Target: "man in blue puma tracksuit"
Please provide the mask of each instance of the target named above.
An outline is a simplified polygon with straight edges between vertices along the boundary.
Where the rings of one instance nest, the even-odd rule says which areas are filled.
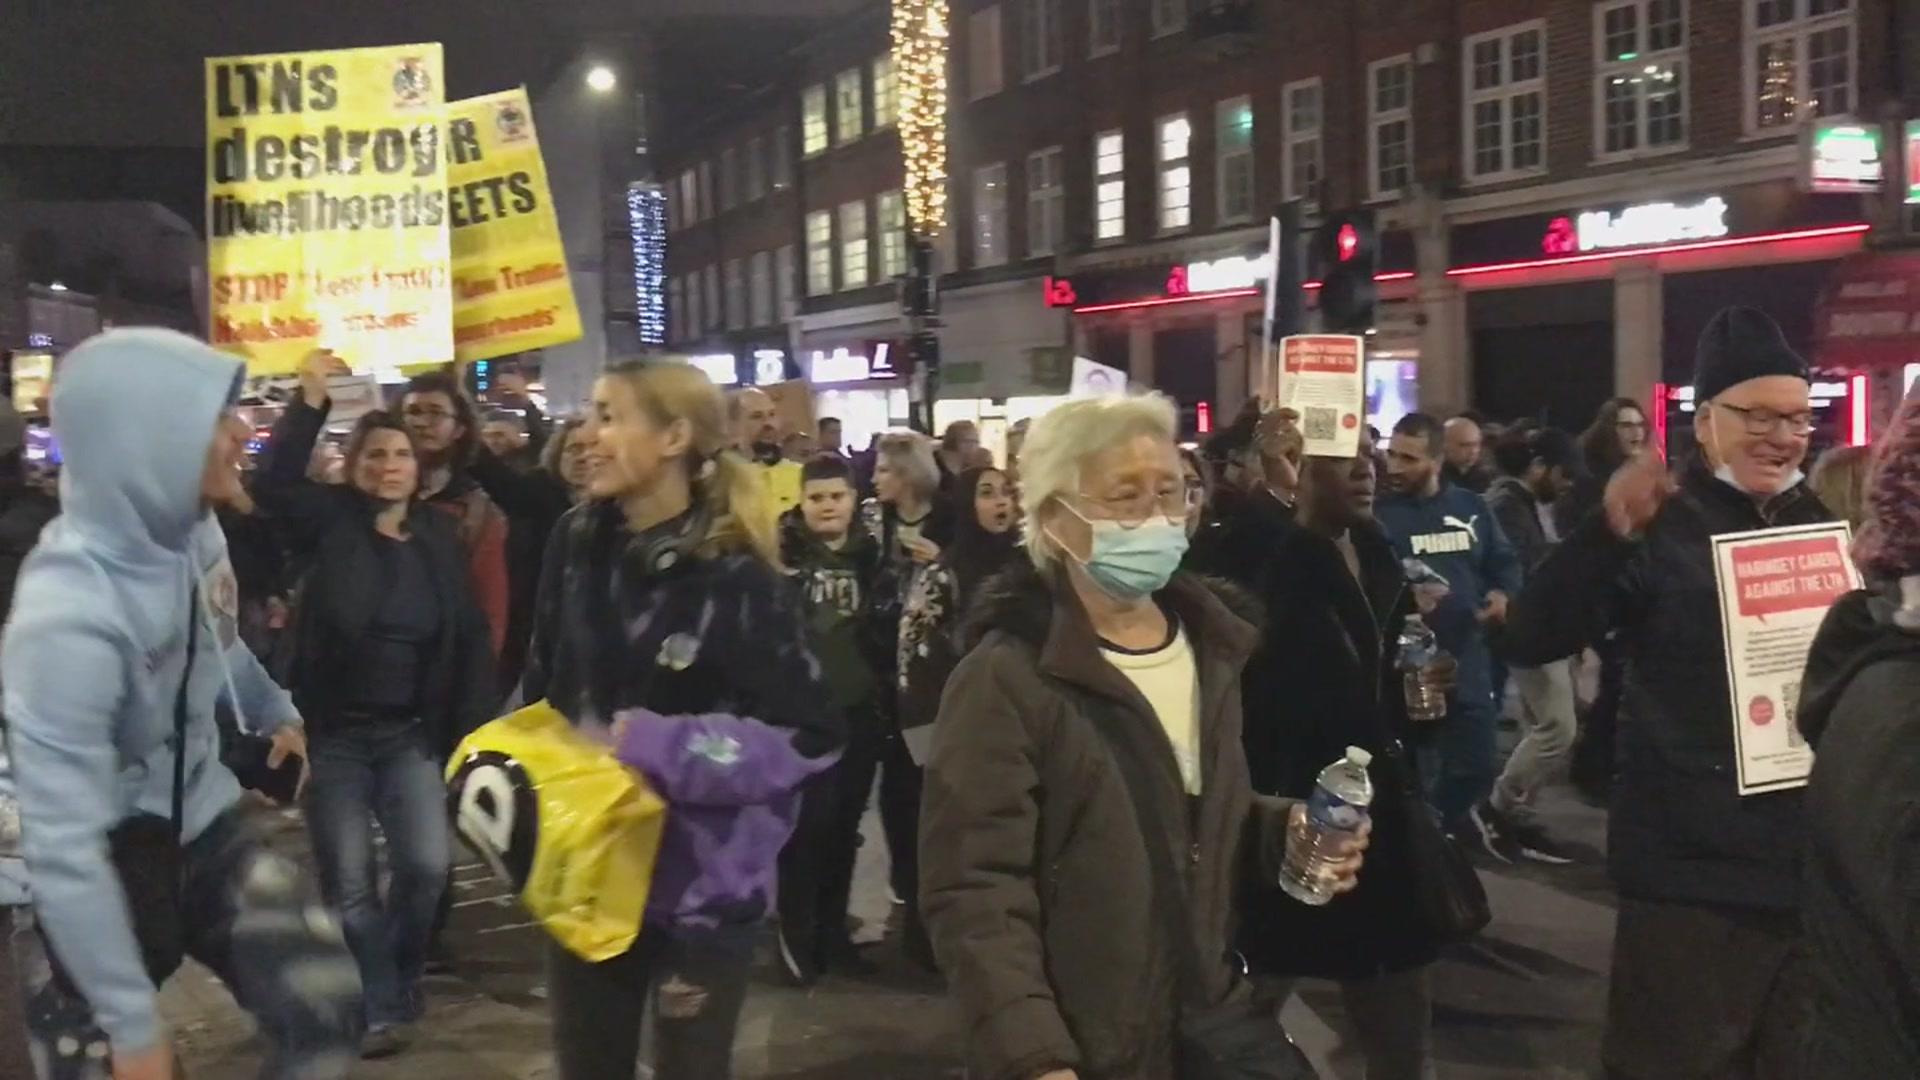
[[[1482,496],[1443,481],[1443,427],[1434,417],[1414,412],[1394,427],[1386,456],[1387,493],[1375,511],[1401,559],[1419,559],[1449,581],[1449,594],[1427,618],[1444,648],[1458,659],[1458,684],[1446,718],[1437,725],[1421,757],[1432,762],[1426,778],[1432,800],[1448,832],[1467,836],[1469,810],[1490,792],[1496,778],[1495,745],[1497,714],[1486,633],[1503,623],[1508,600],[1520,590],[1522,572],[1517,557]]]

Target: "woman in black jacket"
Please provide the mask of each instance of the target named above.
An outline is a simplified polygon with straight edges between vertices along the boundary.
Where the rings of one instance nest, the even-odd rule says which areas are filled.
[[[298,592],[289,687],[309,728],[312,775],[306,810],[324,893],[342,915],[346,938],[361,969],[367,1016],[366,1056],[386,1056],[404,1048],[405,1030],[424,1010],[419,984],[430,934],[451,861],[451,835],[440,771],[455,742],[489,715],[495,700],[487,626],[469,590],[465,556],[447,518],[416,501],[420,469],[411,436],[396,415],[374,411],[357,422],[346,449],[348,484],[330,487],[307,479],[307,464],[330,407],[326,379],[339,363],[324,352],[311,357],[301,373],[301,390],[275,427],[269,453],[255,484],[255,498],[301,542],[309,569]],[[374,820],[387,838],[392,880],[383,905],[374,868]]]

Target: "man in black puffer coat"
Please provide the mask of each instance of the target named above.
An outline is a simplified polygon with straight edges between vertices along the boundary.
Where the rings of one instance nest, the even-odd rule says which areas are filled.
[[[1805,962],[1799,927],[1800,860],[1805,827],[1800,790],[1739,796],[1726,665],[1711,547],[1714,535],[1832,520],[1800,475],[1811,431],[1808,370],[1764,313],[1736,307],[1715,315],[1701,338],[1696,373],[1696,433],[1703,449],[1671,480],[1659,458],[1648,456],[1610,481],[1603,510],[1580,525],[1539,567],[1509,614],[1506,651],[1514,663],[1539,665],[1567,657],[1617,629],[1629,660],[1619,723],[1619,764],[1610,817],[1610,867],[1620,898],[1604,1056],[1612,1076],[1640,1079],[1795,1076],[1808,1013]]]

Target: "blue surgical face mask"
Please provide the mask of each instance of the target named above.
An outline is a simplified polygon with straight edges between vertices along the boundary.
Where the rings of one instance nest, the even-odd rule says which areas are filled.
[[[1136,526],[1129,527],[1114,521],[1089,519],[1063,502],[1069,510],[1089,525],[1092,539],[1090,553],[1081,564],[1088,575],[1100,589],[1117,600],[1139,601],[1163,588],[1178,569],[1188,547],[1185,523],[1163,515],[1152,516]]]

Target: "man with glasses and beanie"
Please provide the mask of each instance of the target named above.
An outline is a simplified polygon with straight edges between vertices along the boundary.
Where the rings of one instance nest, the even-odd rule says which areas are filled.
[[[1604,1055],[1609,1076],[1637,1080],[1794,1077],[1811,1007],[1799,918],[1803,818],[1801,790],[1739,796],[1720,612],[1710,543],[1714,535],[1829,521],[1833,516],[1807,489],[1801,469],[1813,427],[1808,367],[1765,313],[1730,307],[1710,320],[1697,349],[1695,431],[1701,449],[1671,476],[1658,456],[1642,451],[1610,479],[1602,508],[1579,525],[1543,563],[1509,613],[1508,649],[1516,663],[1550,664],[1618,631],[1629,664],[1617,726],[1619,754],[1610,815],[1610,870],[1620,894]]]

